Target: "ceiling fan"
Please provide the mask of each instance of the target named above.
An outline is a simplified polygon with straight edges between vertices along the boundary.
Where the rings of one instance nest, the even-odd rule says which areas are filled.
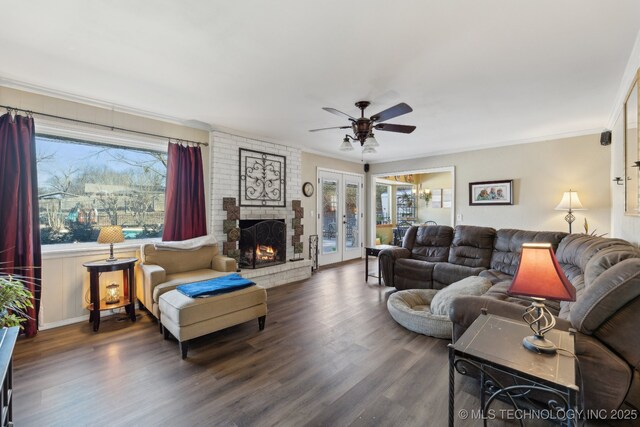
[[[333,108],[323,107],[323,110],[341,116],[345,116],[351,121],[351,125],[334,127],[315,129],[309,131],[313,132],[334,129],[352,129],[354,136],[346,134],[339,150],[346,151],[354,150],[349,140],[358,141],[363,148],[363,153],[376,153],[375,148],[379,145],[374,136],[373,130],[404,133],[407,134],[411,133],[417,128],[415,126],[381,123],[387,120],[406,114],[413,111],[411,107],[405,103],[401,103],[380,112],[368,118],[364,114],[364,110],[370,105],[370,101],[358,101],[354,105],[361,110],[361,118],[356,118]]]

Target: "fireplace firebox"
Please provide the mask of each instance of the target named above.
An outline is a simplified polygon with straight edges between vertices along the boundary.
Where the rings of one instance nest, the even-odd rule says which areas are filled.
[[[243,268],[260,268],[285,263],[286,261],[286,224],[284,219],[276,220],[239,220],[240,234],[240,240],[239,244],[240,254],[239,266]]]

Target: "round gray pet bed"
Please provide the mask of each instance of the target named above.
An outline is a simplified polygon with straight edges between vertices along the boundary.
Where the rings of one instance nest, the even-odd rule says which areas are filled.
[[[389,312],[395,321],[406,328],[414,332],[438,338],[445,338],[450,339],[452,334],[452,324],[449,318],[449,308],[452,300],[456,297],[462,295],[483,295],[491,286],[491,282],[487,279],[481,277],[473,276],[454,283],[441,290],[427,289],[416,289],[399,291],[391,295],[387,302]]]

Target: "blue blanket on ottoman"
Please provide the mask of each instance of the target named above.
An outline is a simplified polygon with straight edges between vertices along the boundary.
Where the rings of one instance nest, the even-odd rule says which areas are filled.
[[[193,298],[199,298],[208,297],[240,290],[256,284],[255,283],[238,275],[237,273],[227,275],[203,281],[177,286],[177,290],[186,296]]]

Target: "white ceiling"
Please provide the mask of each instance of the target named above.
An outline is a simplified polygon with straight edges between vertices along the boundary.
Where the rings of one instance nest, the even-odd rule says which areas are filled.
[[[366,156],[367,161],[376,162],[602,130],[608,121],[629,56],[640,27],[640,1],[634,0],[415,0],[380,0],[162,1],[2,0],[0,19],[0,78],[185,120],[194,120],[336,157],[361,161],[359,149],[347,154],[337,151],[345,130],[309,134],[308,129],[349,124],[345,120],[320,109],[329,106],[356,116],[355,100],[371,100],[370,115],[400,102],[407,102],[415,111],[388,122],[418,126],[411,136],[379,131],[376,136],[381,145],[377,154]]]

